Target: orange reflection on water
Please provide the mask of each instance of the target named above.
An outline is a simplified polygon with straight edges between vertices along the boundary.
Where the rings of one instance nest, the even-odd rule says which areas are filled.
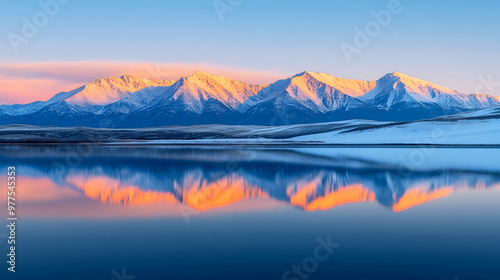
[[[211,183],[204,181],[188,188],[188,191],[183,194],[184,203],[199,211],[205,211],[211,209],[227,206],[228,205],[245,199],[254,198],[269,198],[269,194],[263,192],[260,188],[250,185],[241,177],[232,176],[232,177],[221,179],[215,182]]]
[[[448,188],[444,188],[436,190],[430,192],[426,192],[426,190],[417,188],[412,190],[408,190],[404,195],[398,202],[393,205],[393,210],[396,212],[404,211],[415,206],[431,201],[436,199],[445,197],[453,193],[453,188],[449,187]]]
[[[351,203],[367,202],[375,200],[375,194],[371,191],[358,184],[344,187],[333,192],[327,193],[323,196],[314,198],[314,192],[316,189],[316,185],[310,184],[291,197],[291,203],[294,205],[300,206],[306,211],[311,211],[324,210]],[[309,198],[313,198],[311,202],[307,202]]]
[[[177,184],[177,188],[182,190],[182,197],[177,198],[172,192],[146,191],[137,186],[130,186],[123,184],[118,180],[102,176],[86,177],[73,177],[67,178],[66,182],[82,190],[87,197],[105,203],[113,203],[125,205],[142,205],[152,203],[170,204],[183,203],[198,211],[205,211],[217,208],[221,208],[240,201],[253,198],[270,198],[269,194],[259,188],[248,183],[244,178],[236,176],[225,177],[213,182],[198,178],[190,178],[184,181],[182,186]],[[325,210],[352,203],[375,202],[375,194],[369,189],[360,184],[355,184],[342,187],[332,192],[328,191],[323,195],[319,195],[318,190],[323,187],[320,176],[307,181],[298,182],[295,186],[299,189],[295,194],[288,192],[290,204],[301,207],[306,211],[312,211]],[[399,200],[394,202],[392,209],[396,212],[400,212],[421,204],[450,195],[454,191],[451,187],[435,190],[429,192],[424,188],[417,188],[407,191]]]
[[[328,194],[313,201],[305,208],[306,211],[325,210],[338,206],[350,203],[366,202],[370,202],[375,200],[375,194],[371,191],[365,188],[361,185],[354,185],[352,186],[348,186],[344,188]]]
[[[242,178],[234,177],[221,179],[213,183],[194,181],[185,181],[186,185],[180,188],[188,190],[183,193],[183,203],[199,211],[204,211],[225,206],[245,199],[256,198],[269,198],[269,195],[258,188],[250,185]],[[102,176],[86,177],[73,177],[67,178],[66,182],[82,190],[87,197],[105,203],[113,203],[127,205],[140,205],[152,203],[181,203],[171,192],[146,191],[137,186],[128,186],[115,179]]]
[[[26,202],[31,200],[35,203],[59,201],[68,208],[75,203],[75,199],[85,197],[101,202],[102,206],[123,205],[135,208],[134,212],[140,212],[140,207],[159,207],[172,206],[176,209],[178,205],[184,204],[198,211],[204,211],[220,209],[215,211],[238,211],[244,201],[260,208],[265,204],[270,205],[285,204],[298,206],[306,211],[317,211],[329,209],[347,204],[372,202],[378,200],[373,190],[359,183],[354,183],[349,185],[332,187],[330,183],[325,183],[323,176],[317,176],[292,183],[287,188],[286,194],[276,193],[272,196],[260,187],[249,183],[244,177],[235,175],[223,177],[213,181],[207,180],[200,174],[193,173],[179,181],[175,181],[172,190],[168,191],[146,190],[139,186],[122,182],[118,179],[105,176],[71,176],[66,178],[62,186],[57,187],[48,178],[39,178],[23,177],[18,180],[29,186],[20,189],[20,194]],[[383,205],[392,205],[392,210],[396,212],[404,211],[427,202],[448,196],[455,191],[468,187],[464,186],[455,187],[447,186],[437,189],[432,188],[432,184],[414,186],[406,190],[402,197],[398,200],[393,194],[392,201],[379,201]],[[154,208],[155,214],[175,213],[167,209]],[[476,184],[475,189],[483,189],[484,185]]]
[[[290,201],[292,205],[300,206],[304,208],[306,208],[310,197],[314,196],[317,189],[321,184],[321,177],[316,177],[316,178],[309,182],[299,182],[297,183],[297,187],[299,190],[294,194],[289,191],[288,194],[290,196]],[[304,185],[301,187],[299,186]]]
[[[105,203],[119,203],[125,205],[139,205],[153,203],[175,203],[177,201],[174,195],[168,192],[146,191],[141,190],[138,186],[129,186],[123,185],[120,181],[106,177],[100,176],[86,178],[80,177],[73,177],[67,178],[67,182],[83,190],[86,196]]]

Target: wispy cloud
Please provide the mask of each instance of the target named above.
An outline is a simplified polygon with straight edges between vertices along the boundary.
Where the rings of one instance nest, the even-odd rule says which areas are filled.
[[[240,69],[229,66],[224,66],[207,63],[172,63],[138,62],[90,61],[72,61],[68,62],[45,62],[23,63],[6,63],[0,64],[0,103],[6,104],[21,103],[26,103],[39,100],[47,100],[55,94],[62,91],[68,91],[98,78],[104,78],[129,74],[144,78],[153,79],[175,80],[188,75],[197,70],[227,76],[234,79],[255,84],[267,84],[289,75],[272,70],[262,70]]]

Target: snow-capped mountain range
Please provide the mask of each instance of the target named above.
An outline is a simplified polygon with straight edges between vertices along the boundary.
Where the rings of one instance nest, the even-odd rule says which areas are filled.
[[[175,81],[149,80],[128,75],[104,79],[99,79],[69,92],[62,92],[46,101],[39,101],[24,105],[0,105],[0,124],[17,124],[104,127],[144,127],[178,125],[211,124],[272,125],[313,123],[352,119],[366,119],[384,121],[408,121],[441,116],[500,105],[500,97],[480,94],[464,94],[397,72],[388,74],[376,81],[363,81],[338,78],[328,74],[320,73],[304,72],[268,85],[252,85],[225,77],[198,71],[191,75]]]

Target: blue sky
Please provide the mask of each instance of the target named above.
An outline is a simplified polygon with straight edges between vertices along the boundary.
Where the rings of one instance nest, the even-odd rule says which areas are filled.
[[[23,17],[31,21],[36,13],[43,10],[38,1],[3,1],[0,13],[0,64],[0,74],[6,77],[10,66],[34,63],[96,61],[174,63],[186,63],[194,67],[208,65],[252,71],[269,71],[284,76],[304,71],[325,72],[339,77],[370,80],[376,79],[389,72],[398,71],[467,93],[478,90],[500,96],[500,88],[494,89],[480,86],[482,78],[500,82],[499,64],[500,60],[500,1],[453,1],[399,0],[402,12],[392,15],[388,25],[380,29],[367,46],[361,49],[359,54],[352,55],[349,63],[339,47],[342,42],[354,45],[355,27],[363,29],[374,19],[371,13],[386,10],[390,1],[366,0],[337,1],[327,0],[308,1],[232,0],[133,1],[127,0],[116,1],[74,0],[59,5],[59,11],[26,43],[20,44],[16,53],[9,39],[9,34],[22,35]],[[214,7],[214,2],[230,5],[232,11],[226,11],[221,18]]]

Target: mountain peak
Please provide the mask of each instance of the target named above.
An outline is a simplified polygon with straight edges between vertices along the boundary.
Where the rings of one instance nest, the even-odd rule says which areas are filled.
[[[293,77],[306,76],[313,76],[314,74],[313,72],[309,71],[304,71],[300,73],[293,76]],[[319,74],[318,72],[317,74]]]
[[[409,108],[421,108],[427,106],[433,106],[439,110],[444,110],[452,108],[454,106],[465,106],[464,100],[467,100],[468,97],[449,88],[437,85],[428,81],[420,79],[398,72],[395,72],[387,74],[378,80],[376,88],[360,98],[364,101],[372,103],[381,109],[388,110],[393,106],[401,106]]]
[[[125,74],[119,77],[120,78],[123,80],[137,80],[141,79],[141,80],[144,78],[139,78],[129,74]]]
[[[129,74],[125,74],[121,76],[110,77],[106,78],[100,78],[96,79],[89,83],[84,86],[88,87],[94,85],[100,85],[117,84],[119,83],[124,84],[131,83],[135,81],[140,81],[147,80],[148,79],[144,79],[133,76]]]
[[[208,78],[215,78],[220,76],[214,74],[210,74],[204,71],[199,71],[199,70],[194,72],[186,78],[203,78],[205,79]]]
[[[304,71],[294,76],[291,78],[303,77],[307,77],[308,79],[312,79],[310,78],[317,80],[321,82],[324,82],[325,79],[329,80],[333,79],[342,80],[344,79],[338,78],[329,74],[318,72]]]
[[[250,97],[255,95],[264,87],[262,86],[249,84],[228,78],[220,75],[212,74],[202,71],[196,71],[187,77],[180,79],[171,90],[173,93],[172,98],[175,100],[181,99],[186,105],[196,111],[202,111],[205,101],[216,101],[228,107],[235,109]]]
[[[189,84],[193,84],[220,83],[224,83],[233,82],[235,81],[231,79],[224,76],[217,75],[215,74],[211,74],[204,71],[195,71],[190,75],[179,80],[183,83],[188,82]]]
[[[328,74],[305,71],[292,77],[288,77],[266,86],[252,85],[223,76],[195,70],[190,76],[174,81],[151,80],[127,74],[117,77],[99,79],[71,91],[59,93],[48,101],[22,105],[0,107],[0,112],[12,116],[19,116],[21,120],[27,119],[25,116],[39,112],[37,116],[52,116],[53,112],[69,117],[74,116],[72,123],[86,123],[85,117],[80,118],[78,114],[95,114],[89,119],[98,119],[107,114],[125,114],[134,113],[130,120],[138,124],[152,123],[177,125],[206,123],[210,122],[244,124],[269,123],[268,119],[287,117],[291,115],[287,107],[301,115],[291,123],[330,121],[352,116],[359,118],[360,114],[368,118],[388,120],[403,120],[425,118],[459,112],[472,109],[479,109],[500,104],[500,97],[472,95],[466,95],[399,72],[390,73],[376,81],[367,81],[339,78]],[[204,116],[197,120],[190,120],[191,116]],[[45,119],[44,122],[53,123],[59,120]],[[140,121],[136,116],[146,116]],[[35,116],[35,123],[42,123]],[[60,123],[70,123],[62,119]]]
[[[99,79],[97,79],[85,85],[81,89],[65,99],[66,102],[77,105],[86,105],[90,104],[95,105],[106,105],[117,101],[132,93],[147,87],[156,86],[168,86],[174,83],[172,81],[150,80],[133,76],[134,75],[126,74],[119,77],[114,77]]]
[[[412,77],[408,75],[401,72],[396,71],[389,74],[392,76],[401,77],[406,77],[404,78],[408,77]]]
[[[329,74],[318,72],[305,71],[301,73],[296,75],[291,78],[295,83],[299,83],[299,79],[306,79],[306,81],[301,81],[308,83],[314,82],[323,84],[329,86],[335,90],[344,94],[354,97],[360,96],[365,94],[374,88],[376,84],[374,81],[362,81],[358,80],[346,79],[336,77]]]
[[[390,79],[392,78],[398,80],[409,80],[424,81],[422,80],[409,75],[405,74],[401,72],[396,72],[398,71],[390,73],[389,73],[382,77],[381,79]]]
[[[193,72],[192,75],[209,75],[207,72],[199,70],[197,70]]]
[[[388,81],[392,83],[400,82],[414,90],[417,91],[421,90],[423,88],[433,88],[447,93],[452,94],[456,93],[456,91],[450,89],[442,86],[437,85],[431,82],[414,77],[400,72],[394,72],[386,75],[379,80],[384,80]]]

